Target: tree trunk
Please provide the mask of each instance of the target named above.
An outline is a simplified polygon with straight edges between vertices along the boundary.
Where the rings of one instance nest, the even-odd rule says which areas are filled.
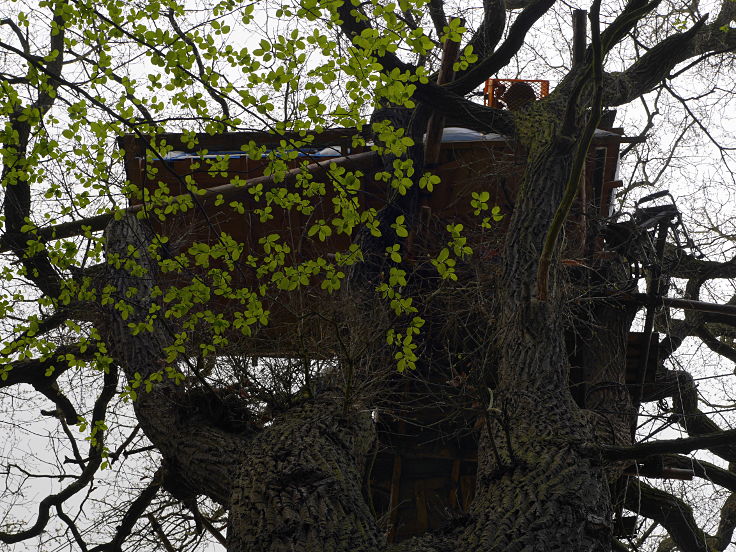
[[[574,402],[569,390],[569,362],[565,344],[565,305],[568,290],[556,279],[554,262],[548,299],[540,302],[536,297],[537,268],[543,242],[571,170],[572,149],[568,142],[551,137],[532,143],[525,177],[507,234],[504,255],[504,270],[500,293],[499,349],[501,356],[494,405],[480,451],[476,497],[472,508],[473,522],[464,533],[460,549],[504,551],[525,550],[610,550],[612,512],[611,499],[604,471],[591,455],[594,433],[588,418]],[[542,119],[537,126],[543,136],[545,127]]]
[[[289,552],[298,550],[371,551],[380,549],[384,543],[373,517],[362,495],[362,483],[366,456],[373,443],[375,432],[369,410],[343,409],[339,397],[329,395],[292,410],[250,441],[241,458],[234,483],[229,521],[228,550],[232,552],[260,551]]]
[[[224,505],[229,504],[234,472],[244,441],[243,437],[227,433],[197,419],[188,419],[183,411],[183,389],[168,377],[165,349],[173,342],[174,330],[168,321],[156,315],[154,291],[157,286],[158,263],[149,257],[150,233],[133,214],[109,224],[106,232],[109,273],[108,280],[116,290],[110,309],[109,343],[113,357],[121,364],[131,388],[137,393],[133,405],[142,429],[164,458],[169,472],[168,480],[175,482],[176,489],[168,489],[188,501],[194,499],[197,494],[204,494]],[[146,330],[138,331],[139,325],[148,325]],[[145,389],[148,381],[151,389]]]

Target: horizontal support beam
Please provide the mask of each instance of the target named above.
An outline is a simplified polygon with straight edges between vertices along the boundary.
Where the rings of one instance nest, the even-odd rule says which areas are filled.
[[[736,305],[726,305],[693,300],[660,296],[655,296],[653,299],[655,306],[664,306],[689,310],[732,315],[736,317]],[[626,301],[645,306],[650,304],[650,299],[648,295],[643,293],[626,293],[618,295]]]
[[[212,152],[219,151],[238,150],[243,145],[253,141],[260,146],[264,145],[278,147],[282,141],[292,144],[297,142],[301,144],[307,142],[304,147],[321,147],[345,144],[351,145],[354,136],[361,133],[355,128],[337,128],[323,130],[322,132],[305,135],[300,132],[290,132],[276,133],[263,131],[230,132],[211,135],[206,133],[199,133],[195,135],[194,147],[188,140],[184,142],[182,133],[165,133],[157,136],[154,142],[150,136],[140,138],[133,135],[122,136],[118,140],[118,145],[128,153],[135,155],[144,156],[150,144],[159,144],[164,142],[175,150],[195,152],[205,150]]]
[[[654,455],[675,453],[686,454],[695,450],[717,447],[736,443],[736,429],[723,431],[694,437],[649,442],[636,444],[631,446],[601,446],[602,457],[610,461],[617,461],[631,459],[642,459]]]

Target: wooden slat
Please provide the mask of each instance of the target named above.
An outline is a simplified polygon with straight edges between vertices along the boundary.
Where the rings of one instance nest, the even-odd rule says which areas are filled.
[[[402,465],[402,460],[401,456],[397,455],[394,458],[391,482],[389,504],[389,522],[390,526],[387,539],[390,543],[395,541],[398,525],[398,508],[400,496],[400,489]]]
[[[429,527],[427,500],[427,492],[425,487],[426,481],[420,480],[415,482],[415,494],[416,516],[416,534],[421,534],[427,531]]]
[[[627,345],[626,368],[626,383],[630,385],[638,385],[640,382],[640,375],[642,363],[641,359],[644,347],[644,334],[637,332],[630,332],[628,336]],[[653,332],[650,336],[649,358],[648,358],[645,383],[650,384],[654,383],[658,360],[658,355],[659,333]]]
[[[236,150],[252,141],[259,145],[278,145],[283,139],[287,142],[294,141],[303,141],[305,137],[296,132],[288,132],[280,134],[260,131],[240,132],[211,135],[204,133],[196,134],[197,145],[192,148],[182,140],[182,133],[168,133],[158,136],[157,140],[164,140],[176,150],[181,151],[196,151],[206,149],[210,151]],[[359,134],[355,128],[337,128],[326,130],[320,133],[310,133],[315,137],[309,145],[315,147],[334,145],[351,142],[353,136]],[[124,148],[128,152],[132,145],[138,153],[145,151],[150,141],[150,137],[136,137],[126,136],[118,140],[119,146]]]
[[[461,509],[465,506],[459,502],[458,491],[461,462],[462,461],[458,458],[453,461],[451,475],[451,487],[449,495],[450,508],[454,508],[459,505]]]
[[[425,143],[425,164],[431,168],[439,162],[442,135],[445,124],[445,117],[436,111],[430,117],[427,128]],[[436,84],[441,85],[452,81],[454,76],[453,67],[458,55],[460,43],[446,38],[443,47],[443,51],[440,70]]]

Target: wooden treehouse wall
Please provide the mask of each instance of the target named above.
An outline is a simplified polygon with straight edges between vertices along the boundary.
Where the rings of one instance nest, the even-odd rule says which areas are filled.
[[[261,177],[268,160],[251,159],[239,153],[241,145],[251,141],[268,146],[273,136],[263,133],[239,133],[215,136],[199,135],[198,149],[206,149],[211,157],[227,152],[231,157],[226,170],[210,171],[210,160],[198,158],[183,144],[181,135],[164,135],[164,139],[184,156],[163,160],[146,161],[146,142],[129,136],[120,142],[125,149],[127,178],[141,190],[151,194],[166,187],[171,195],[187,194],[184,178],[190,176],[201,190],[227,186],[235,177],[246,184],[231,190],[226,202],[220,206],[214,195],[200,197],[195,207],[185,214],[169,217],[163,222],[151,217],[158,232],[169,237],[172,249],[186,250],[193,242],[216,243],[222,231],[244,245],[246,252],[263,252],[259,239],[277,233],[292,251],[287,262],[293,266],[306,260],[346,250],[350,244],[350,236],[334,233],[324,241],[308,234],[309,227],[320,219],[329,220],[333,212],[334,189],[328,184],[325,196],[312,196],[313,212],[307,216],[295,209],[284,209],[273,206],[272,219],[262,224],[255,210],[262,205],[248,191],[248,182]],[[524,170],[525,155],[503,137],[497,135],[473,140],[462,140],[443,143],[440,152],[440,161],[434,172],[443,179],[431,194],[425,194],[421,201],[424,215],[439,223],[435,225],[443,235],[425,235],[423,256],[435,255],[447,239],[443,229],[448,222],[461,223],[468,229],[477,227],[480,219],[472,213],[472,193],[485,191],[490,194],[489,206],[498,206],[506,218],[492,230],[498,242],[509,218]],[[600,238],[587,236],[586,226],[591,218],[608,216],[610,193],[618,183],[614,180],[621,137],[616,132],[601,133],[592,146],[578,200],[567,228],[569,246],[564,254],[572,259],[586,257],[601,246]],[[376,158],[362,162],[362,169],[366,176],[358,197],[363,207],[381,209],[386,197],[386,184],[372,179],[370,174],[381,168]],[[320,290],[305,290],[301,295],[292,293],[274,298],[272,326],[278,328],[281,313],[289,321],[288,312],[300,312],[304,301],[319,300]],[[335,151],[335,157],[350,152],[352,130],[346,129],[327,132],[317,137],[311,146]],[[244,266],[235,275],[234,285],[255,288],[259,283],[254,270]],[[330,156],[303,156],[291,165],[304,160],[329,162]],[[228,203],[235,198],[242,206],[242,214],[237,213]],[[483,259],[498,254],[498,250],[482,251],[477,252]],[[265,190],[282,184],[263,184]],[[299,304],[291,308],[293,299],[298,298]],[[141,198],[132,199],[131,204],[141,203]],[[416,252],[408,251],[408,257],[413,258]],[[411,248],[413,239],[406,246]]]

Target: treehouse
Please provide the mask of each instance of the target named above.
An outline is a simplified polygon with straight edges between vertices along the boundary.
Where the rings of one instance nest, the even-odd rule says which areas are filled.
[[[171,251],[186,251],[194,242],[212,246],[220,242],[222,232],[244,246],[243,255],[251,253],[263,255],[266,240],[276,235],[288,249],[286,265],[296,267],[312,258],[331,258],[349,250],[351,237],[326,223],[326,231],[316,227],[335,216],[333,202],[357,198],[363,208],[381,209],[386,203],[390,189],[387,183],[375,180],[373,175],[382,169],[380,158],[368,148],[352,148],[355,129],[333,129],[314,136],[308,148],[300,147],[284,164],[284,182],[275,183],[273,178],[263,174],[276,145],[299,137],[251,133],[197,136],[197,146],[188,145],[181,135],[170,134],[160,137],[173,149],[161,159],[152,159],[145,140],[132,137],[122,138],[128,179],[138,190],[138,197],[130,199],[132,208],[150,211],[158,233],[169,237]],[[421,228],[413,229],[404,246],[407,260],[422,260],[437,255],[446,240],[446,225],[461,224],[467,229],[480,227],[480,218],[474,214],[474,197],[485,197],[488,207],[497,207],[504,216],[511,213],[525,166],[525,153],[503,136],[458,128],[445,128],[440,141],[438,162],[431,171],[442,179],[431,193],[422,192],[419,202]],[[597,130],[577,202],[568,225],[569,245],[564,253],[571,263],[592,255],[601,245],[601,239],[588,231],[588,221],[606,218],[610,212],[610,198],[617,185],[616,174],[621,135],[620,129]],[[268,293],[264,307],[271,312],[271,322],[250,341],[255,355],[287,354],[284,335],[305,334],[304,324],[296,332],[293,325],[301,323],[301,314],[322,303],[324,293],[319,286],[291,291],[276,288]],[[294,192],[307,196],[298,166],[315,178],[326,180],[327,168],[333,163],[364,173],[360,189],[345,191],[340,183],[327,184],[324,194],[307,197],[312,211],[278,207],[280,198],[274,197],[268,207],[263,200],[271,190]],[[156,197],[186,197],[189,192],[196,200],[186,213],[160,220],[155,213]],[[476,256],[498,263],[499,240],[509,216],[485,234],[491,238],[474,245]],[[260,283],[254,268],[242,264],[233,273],[233,287],[256,289]],[[250,143],[265,148],[259,158],[252,159],[239,148]],[[318,326],[310,322],[311,332],[321,332]],[[323,341],[316,334],[312,340],[317,345]],[[168,203],[158,209],[171,211]],[[272,348],[277,341],[281,350]]]
[[[383,169],[379,156],[366,147],[353,147],[354,129],[331,129],[314,135],[307,146],[296,147],[283,161],[282,180],[263,173],[271,160],[280,160],[274,149],[305,138],[293,134],[278,135],[255,132],[196,136],[196,146],[181,134],[159,136],[172,149],[164,156],[152,156],[147,141],[130,135],[121,139],[128,179],[138,190],[131,198],[131,209],[149,211],[156,231],[169,238],[172,249],[181,251],[198,242],[214,247],[224,233],[245,246],[244,257],[250,251],[263,253],[265,241],[275,234],[288,247],[287,264],[293,266],[318,257],[333,259],[349,250],[350,235],[314,230],[315,224],[332,216],[334,201],[355,196],[363,207],[379,210],[387,203],[390,191],[386,183],[373,177]],[[417,404],[410,419],[381,419],[379,427],[381,447],[373,457],[367,491],[376,514],[385,523],[389,540],[395,542],[437,527],[468,508],[474,493],[478,434],[472,429],[477,415],[472,412],[446,423],[436,407]],[[486,191],[488,206],[498,206],[504,215],[511,213],[525,168],[525,153],[506,137],[459,128],[445,128],[438,145],[438,161],[431,170],[442,179],[432,193],[422,193],[419,201],[420,219],[429,222],[407,236],[405,262],[419,262],[422,256],[435,255],[447,238],[444,228],[448,223],[479,226],[473,200]],[[601,250],[603,241],[590,222],[610,217],[612,192],[621,184],[617,179],[620,145],[627,140],[619,128],[602,128],[595,132],[575,205],[566,229],[569,238],[563,256],[569,265],[582,264]],[[258,357],[303,355],[290,337],[312,334],[313,349],[305,353],[319,358],[320,332],[329,331],[303,313],[316,311],[327,293],[316,284],[293,292],[275,290],[264,299],[272,321],[249,340],[247,354]],[[542,81],[492,81],[486,87],[488,105],[511,109],[547,94],[547,84]],[[641,385],[644,371],[650,383],[656,364],[656,334],[631,334],[626,383]],[[324,193],[309,196],[313,210],[280,207],[276,197],[266,218],[260,198],[270,190],[284,190],[307,194],[306,173],[329,182]],[[161,220],[155,214],[156,198],[162,195],[195,197],[194,208]],[[343,184],[325,178],[331,164],[362,172],[362,184],[346,192]],[[575,370],[575,338],[571,336],[571,390],[580,404],[585,402],[585,374]],[[492,230],[496,238],[474,254],[490,264],[498,261],[498,238],[505,230],[504,220]],[[256,269],[243,264],[233,274],[233,286],[257,288],[259,281]],[[410,396],[419,384],[407,382],[403,390]],[[240,147],[251,143],[248,156]],[[263,149],[255,156],[253,145]]]
[[[214,136],[199,135],[196,150],[184,143],[181,135],[168,134],[161,137],[175,149],[162,159],[146,160],[146,140],[128,137],[122,139],[128,178],[145,197],[131,198],[131,208],[154,211],[156,204],[150,200],[162,194],[184,197],[191,193],[197,204],[186,213],[157,224],[162,234],[193,242],[214,243],[222,231],[244,244],[248,250],[259,250],[259,239],[276,233],[291,248],[294,264],[319,255],[330,256],[348,249],[350,236],[333,232],[327,237],[310,233],[311,224],[320,219],[329,219],[338,190],[328,188],[324,195],[309,198],[314,210],[305,215],[299,209],[280,209],[277,202],[272,207],[269,220],[262,222],[259,209],[263,207],[255,197],[254,188],[258,187],[258,196],[277,188],[299,188],[297,177],[299,164],[307,165],[306,171],[316,177],[325,175],[331,163],[366,174],[361,188],[354,192],[363,207],[379,209],[386,204],[388,184],[373,179],[372,175],[382,169],[378,156],[365,148],[351,148],[350,143],[356,132],[350,129],[337,129],[315,136],[309,148],[300,148],[294,159],[284,163],[291,171],[284,176],[284,182],[278,184],[262,173],[268,164],[267,154],[261,159],[250,159],[239,147],[250,142],[267,147],[285,138],[261,133],[237,133]],[[442,222],[479,222],[472,205],[473,194],[488,193],[486,204],[498,207],[504,216],[513,211],[515,197],[525,168],[523,152],[501,135],[480,133],[463,128],[446,128],[442,136],[439,162],[431,171],[442,179],[432,193],[422,192],[420,209],[428,215]],[[621,184],[616,178],[619,147],[623,139],[620,129],[596,131],[577,202],[568,230],[581,232],[577,251],[567,252],[580,258],[601,246],[590,241],[582,230],[589,218],[607,218],[610,213],[612,192]]]

